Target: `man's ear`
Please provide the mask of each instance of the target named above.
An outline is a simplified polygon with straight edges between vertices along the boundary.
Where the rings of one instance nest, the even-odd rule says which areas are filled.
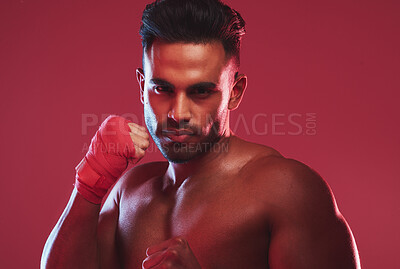
[[[232,89],[228,106],[228,109],[232,111],[236,109],[239,105],[246,89],[247,87],[247,76],[243,74],[242,74],[237,75],[236,73],[234,84]]]
[[[144,96],[143,94],[145,81],[144,76],[144,72],[142,68],[137,68],[136,71],[136,78],[140,88],[140,99],[142,103],[143,105],[144,103]]]

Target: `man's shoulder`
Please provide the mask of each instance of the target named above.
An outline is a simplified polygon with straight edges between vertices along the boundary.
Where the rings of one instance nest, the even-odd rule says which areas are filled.
[[[159,162],[150,162],[137,165],[128,169],[118,181],[115,187],[120,190],[127,190],[134,189],[139,186],[152,179],[162,177],[168,167],[168,162],[164,161]]]
[[[291,158],[286,158],[275,149],[271,147],[259,144],[241,140],[241,149],[237,152],[242,153],[241,156],[247,156],[244,162],[245,164],[242,169],[247,174],[252,175],[252,177],[259,178],[263,181],[277,181],[283,184],[290,183],[290,181],[295,181],[299,184],[306,184],[306,181],[324,181],[321,177],[314,169],[302,162]]]
[[[259,192],[257,196],[269,204],[273,204],[279,207],[286,206],[286,210],[296,210],[301,205],[313,204],[318,203],[326,208],[336,209],[335,199],[331,190],[327,182],[321,177],[319,173],[309,166],[297,160],[285,157],[279,154],[267,154],[264,155],[260,154],[248,162],[242,169],[241,174],[246,176],[249,183]]]
[[[241,138],[235,136],[233,140],[233,143],[238,146],[234,147],[235,149],[235,153],[239,153],[242,156],[247,156],[250,160],[256,158],[271,156],[278,156],[282,157],[282,155],[275,149],[269,146],[264,145],[248,141]]]

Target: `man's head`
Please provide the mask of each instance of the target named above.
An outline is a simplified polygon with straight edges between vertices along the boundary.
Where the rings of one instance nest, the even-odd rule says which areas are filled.
[[[143,53],[152,46],[154,40],[159,39],[172,43],[178,42],[191,43],[207,43],[217,40],[221,42],[228,58],[233,57],[238,68],[240,61],[240,53],[241,39],[245,32],[245,22],[238,12],[218,0],[159,0],[147,5],[143,13],[140,34],[142,38]]]
[[[168,160],[174,162],[186,162],[208,151],[214,143],[229,132],[229,110],[235,109],[239,104],[243,93],[246,87],[247,79],[245,75],[238,75],[240,42],[241,37],[244,33],[244,22],[238,13],[216,0],[166,0],[156,2],[147,6],[143,15],[141,31],[143,42],[143,69],[137,69],[137,77],[141,90],[141,98],[144,105],[145,118],[147,127],[159,149]]]

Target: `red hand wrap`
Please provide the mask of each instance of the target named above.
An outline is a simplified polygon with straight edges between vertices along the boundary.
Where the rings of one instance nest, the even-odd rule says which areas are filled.
[[[108,190],[117,180],[128,166],[128,160],[135,158],[135,148],[129,133],[131,131],[128,125],[129,121],[121,116],[111,115],[105,119],[92,139],[89,149],[86,155],[79,164],[75,167],[76,173],[75,186],[78,192],[87,200],[96,204],[100,204],[103,198],[106,194]]]

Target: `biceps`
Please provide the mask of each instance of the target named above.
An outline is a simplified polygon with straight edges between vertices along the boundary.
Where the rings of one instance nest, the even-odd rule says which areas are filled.
[[[343,217],[340,215],[329,221],[321,221],[319,226],[317,221],[295,225],[289,223],[277,228],[271,235],[271,239],[269,251],[269,263],[271,269],[284,269],[289,268],[294,269],[329,268],[353,269],[358,268],[358,256],[353,236],[346,222]],[[310,225],[314,223],[317,225]]]

